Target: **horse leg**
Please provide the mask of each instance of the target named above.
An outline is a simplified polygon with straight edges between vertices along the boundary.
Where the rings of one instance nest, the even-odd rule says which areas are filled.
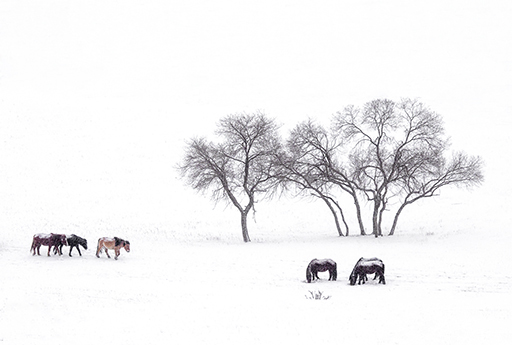
[[[381,273],[380,275],[379,282],[380,283],[384,284],[384,285],[386,284],[384,274]]]
[[[115,260],[117,260],[120,255],[120,249],[114,249],[115,253]]]
[[[329,270],[329,280],[332,281],[336,280],[336,276],[334,270]]]
[[[361,281],[364,285],[365,283],[366,274],[362,273],[364,274],[359,274],[359,285],[361,285]]]
[[[49,245],[48,248],[48,256],[50,256],[51,247],[53,246]]]
[[[78,251],[80,256],[82,256],[81,252],[79,248],[79,245],[76,246],[76,247]]]
[[[40,257],[40,246],[42,245],[37,245],[37,253]],[[34,252],[35,254],[35,250],[34,248]]]
[[[36,248],[34,247],[36,247],[34,242],[32,243],[31,252],[33,252],[33,255],[37,254],[36,253]]]
[[[109,253],[108,255],[108,250],[105,246],[105,252],[108,258],[110,258]]]
[[[74,246],[71,245],[70,247],[69,256],[72,257],[71,253]]]

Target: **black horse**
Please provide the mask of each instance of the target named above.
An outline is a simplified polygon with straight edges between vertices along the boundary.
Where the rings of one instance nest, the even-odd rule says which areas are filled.
[[[385,278],[384,276],[385,266],[381,259],[375,258],[368,259],[360,258],[356,264],[354,268],[349,277],[350,285],[354,285],[359,278],[358,284],[365,283],[367,280],[367,274],[371,274],[375,273],[374,281],[379,276],[379,283],[385,284]]]
[[[67,236],[67,240],[68,244],[70,247],[69,256],[72,257],[71,253],[74,246],[75,247],[76,247],[78,251],[80,256],[82,256],[79,246],[80,244],[84,249],[88,250],[87,244],[87,240],[76,235],[72,234],[73,235]],[[61,254],[62,252],[62,244],[60,244],[59,250]],[[56,252],[58,247],[54,247],[54,252]]]
[[[337,263],[330,259],[325,259],[319,260],[314,258],[307,267],[306,276],[307,282],[310,283],[315,279],[319,279],[318,272],[322,272],[329,271],[329,280],[335,281],[337,278]]]
[[[383,266],[383,264],[382,260],[375,257],[371,258],[367,258],[361,257],[356,264],[356,265],[362,262],[369,262],[373,261],[380,262]],[[365,273],[364,275],[364,280],[367,281],[368,281],[367,275]],[[377,273],[376,273],[373,279],[374,280],[376,280],[378,276]]]

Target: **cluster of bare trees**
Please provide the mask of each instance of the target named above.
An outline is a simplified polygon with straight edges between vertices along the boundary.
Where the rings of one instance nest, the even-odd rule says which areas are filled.
[[[256,194],[260,200],[271,197],[278,192],[287,191],[297,195],[312,196],[322,200],[331,211],[337,231],[340,236],[349,235],[349,228],[344,213],[347,208],[352,209],[361,235],[366,235],[362,207],[369,204],[371,209],[372,235],[381,236],[384,211],[388,209],[390,199],[397,205],[389,235],[394,235],[399,217],[405,207],[421,199],[435,196],[440,188],[448,185],[461,186],[474,186],[483,182],[482,159],[461,152],[449,153],[449,143],[445,136],[441,117],[417,100],[406,99],[399,102],[383,99],[378,99],[367,103],[361,108],[350,106],[333,116],[331,129],[327,129],[311,120],[300,123],[290,132],[287,140],[281,140],[277,123],[261,112],[230,115],[220,120],[216,133],[223,140],[214,142],[201,138],[192,139],[187,143],[185,155],[179,167],[182,177],[196,190],[211,191],[214,200],[228,200],[240,211],[243,241],[250,241],[247,225],[247,216],[254,206]],[[342,206],[342,200],[353,200],[353,207]]]

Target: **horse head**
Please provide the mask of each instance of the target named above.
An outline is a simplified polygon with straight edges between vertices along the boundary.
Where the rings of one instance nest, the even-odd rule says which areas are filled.
[[[83,238],[73,234],[71,237],[72,238],[74,243],[76,243],[76,246],[80,245],[85,249],[87,250],[88,249],[87,244],[87,240]]]
[[[130,252],[130,242],[128,241],[123,241],[123,246],[127,252]]]
[[[314,280],[314,273],[312,271],[312,266],[316,263],[317,259],[314,259],[308,264],[306,272],[306,279],[308,283],[311,283],[312,280]]]
[[[357,280],[357,274],[355,274],[355,270],[354,270],[349,277],[350,286],[351,285],[355,285],[355,284]]]

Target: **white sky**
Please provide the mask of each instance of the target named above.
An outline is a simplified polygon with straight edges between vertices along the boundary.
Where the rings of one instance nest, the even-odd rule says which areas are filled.
[[[487,183],[481,189],[491,193],[509,173],[512,78],[512,2],[508,1],[171,1],[132,0],[70,1],[3,0],[0,5],[0,221],[5,226],[29,226],[36,223],[91,219],[157,218],[169,213],[181,213],[184,195],[172,167],[180,156],[184,138],[212,133],[217,119],[230,113],[261,109],[289,128],[309,116],[328,124],[331,114],[350,104],[360,105],[375,98],[418,98],[442,115],[455,148],[483,156],[486,163]]]

